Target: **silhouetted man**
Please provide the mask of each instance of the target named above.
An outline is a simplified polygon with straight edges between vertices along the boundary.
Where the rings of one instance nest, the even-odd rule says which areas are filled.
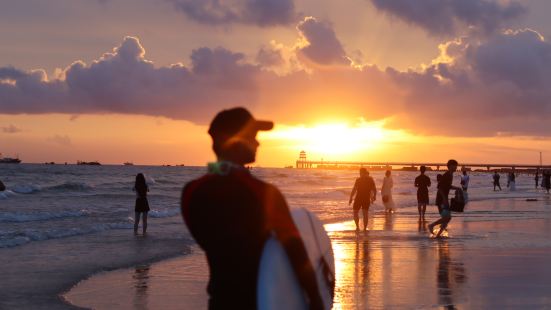
[[[209,309],[255,309],[257,305],[257,279],[260,259],[265,242],[273,235],[279,240],[287,253],[298,279],[308,298],[310,309],[322,309],[322,303],[317,286],[316,277],[298,230],[295,225],[284,197],[276,187],[253,177],[244,165],[255,161],[256,151],[259,145],[256,139],[257,132],[261,130],[270,130],[273,126],[272,122],[256,120],[245,108],[235,108],[219,112],[211,123],[208,131],[213,141],[213,149],[219,161],[209,164],[207,174],[187,184],[183,190],[181,204],[182,214],[191,234],[206,254],[210,271],[210,277],[207,290],[210,297],[209,302]]]
[[[494,191],[496,191],[496,187],[498,187],[500,191],[502,190],[500,184],[500,176],[497,171],[495,171],[493,177],[493,178]]]
[[[421,165],[420,170],[420,175],[415,178],[414,184],[417,188],[417,192],[418,210],[420,220],[425,218],[426,207],[429,202],[429,191],[428,189],[431,185],[431,181],[429,177],[425,175],[426,167]]]
[[[369,172],[365,168],[361,168],[359,172],[360,173],[360,177],[356,179],[353,189],[351,193],[349,201],[349,205],[354,201],[353,207],[354,219],[356,226],[356,231],[359,231],[359,210],[361,209],[363,213],[363,228],[365,232],[367,230],[368,218],[368,214],[369,208],[371,203],[376,200],[376,186],[373,179],[369,176]]]

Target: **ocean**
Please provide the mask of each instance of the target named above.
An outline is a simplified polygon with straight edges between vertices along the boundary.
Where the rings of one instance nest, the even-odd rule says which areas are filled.
[[[7,187],[6,192],[0,192],[0,274],[4,275],[0,299],[0,307],[69,308],[58,296],[80,280],[100,271],[119,269],[156,261],[189,253],[194,245],[181,219],[179,208],[181,189],[187,182],[205,173],[206,167],[116,166],[112,165],[92,166],[72,165],[8,164],[0,166],[0,179]],[[303,207],[314,212],[325,224],[338,223],[351,220],[351,207],[347,204],[351,189],[358,172],[346,170],[255,168],[250,172],[259,178],[276,185],[282,191],[291,207]],[[504,198],[522,201],[530,197],[544,197],[543,192],[534,189],[533,175],[517,175],[517,192],[509,192],[506,186],[506,176],[501,176],[503,192],[493,192],[491,174],[472,172],[469,192],[470,201],[494,200]],[[500,208],[494,204],[491,210],[471,209],[466,222],[543,219],[549,220],[549,200],[533,207]],[[393,197],[397,207],[397,214],[407,222],[413,223],[417,220],[416,191],[413,182],[417,172],[394,171]],[[150,189],[149,198],[151,208],[147,239],[133,236],[133,213],[135,194],[132,190],[135,176],[139,172],[144,173]],[[380,196],[370,212],[376,217],[384,214]],[[371,173],[379,189],[385,172],[377,171]],[[435,195],[436,172],[427,172],[432,181],[431,202]],[[436,219],[435,206],[428,206],[428,215]],[[459,185],[459,173],[455,174],[454,184]],[[537,244],[549,246],[549,242],[543,239]]]

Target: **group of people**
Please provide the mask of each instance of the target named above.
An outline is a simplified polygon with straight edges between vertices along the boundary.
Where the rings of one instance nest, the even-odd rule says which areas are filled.
[[[446,228],[451,219],[451,214],[448,196],[451,189],[461,190],[466,193],[468,189],[470,179],[465,169],[461,178],[461,188],[452,185],[453,181],[453,173],[457,170],[458,162],[452,159],[448,161],[447,166],[448,170],[442,175],[437,175],[437,189],[436,202],[441,218],[427,226],[432,233],[435,226],[440,224],[440,230],[435,234],[438,238]],[[353,204],[353,213],[356,226],[356,231],[360,231],[359,222],[359,211],[362,210],[363,216],[363,231],[367,230],[368,217],[370,205],[376,200],[377,192],[376,186],[373,178],[369,176],[369,172],[364,168],[360,168],[360,177],[356,179],[354,186],[350,195],[349,204]],[[417,195],[419,218],[423,220],[425,219],[426,208],[429,203],[429,188],[431,185],[431,179],[425,174],[426,170],[426,166],[420,166],[420,175],[415,178],[414,185],[417,189]],[[395,207],[392,197],[393,180],[391,176],[391,171],[387,170],[384,177],[381,190],[382,200],[385,207],[385,212],[392,213]]]

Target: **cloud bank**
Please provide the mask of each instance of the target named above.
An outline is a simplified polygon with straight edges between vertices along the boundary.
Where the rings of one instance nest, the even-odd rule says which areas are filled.
[[[0,68],[0,114],[63,112],[72,115],[83,113],[121,113],[163,116],[205,124],[220,109],[238,105],[246,106],[265,115],[272,115],[278,122],[297,123],[318,119],[363,117],[368,120],[388,119],[388,126],[424,133],[468,136],[475,135],[548,135],[547,121],[551,115],[551,46],[537,31],[529,29],[500,32],[488,37],[471,36],[447,41],[440,45],[441,54],[428,65],[406,71],[389,68],[383,70],[374,65],[352,66],[347,60],[345,49],[329,23],[320,22],[313,18],[306,18],[297,27],[300,46],[283,47],[275,43],[261,48],[252,64],[245,55],[222,48],[198,48],[191,53],[189,65],[177,64],[166,67],[157,67],[145,57],[145,51],[136,37],[126,37],[121,45],[90,64],[77,61],[66,68],[59,78],[51,79],[41,70],[25,71],[9,67]]]
[[[525,7],[518,2],[508,1],[482,0],[424,0],[420,1],[402,0],[370,0],[373,5],[378,9],[409,24],[415,25],[434,35],[441,36],[454,36],[469,30],[484,34],[489,34],[497,32],[510,21],[516,19],[525,13]]]
[[[209,25],[217,25],[240,24],[253,25],[262,27],[266,27],[291,24],[297,21],[298,14],[295,10],[294,0],[228,0],[224,1],[218,0],[165,0],[172,3],[176,9],[183,13],[189,18],[199,23]]]

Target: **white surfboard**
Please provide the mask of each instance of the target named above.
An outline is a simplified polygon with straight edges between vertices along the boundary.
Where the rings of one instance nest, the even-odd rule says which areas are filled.
[[[285,251],[277,239],[271,237],[265,245],[260,262],[257,289],[257,296],[258,310],[273,310],[277,309],[296,310],[307,309],[306,297],[293,270],[289,259]],[[333,304],[333,297],[335,273],[335,265],[331,242],[320,220],[312,213],[302,208],[291,210],[291,213],[295,224],[299,230],[307,251],[310,260],[315,270],[321,297],[324,302],[324,309],[331,309]]]

